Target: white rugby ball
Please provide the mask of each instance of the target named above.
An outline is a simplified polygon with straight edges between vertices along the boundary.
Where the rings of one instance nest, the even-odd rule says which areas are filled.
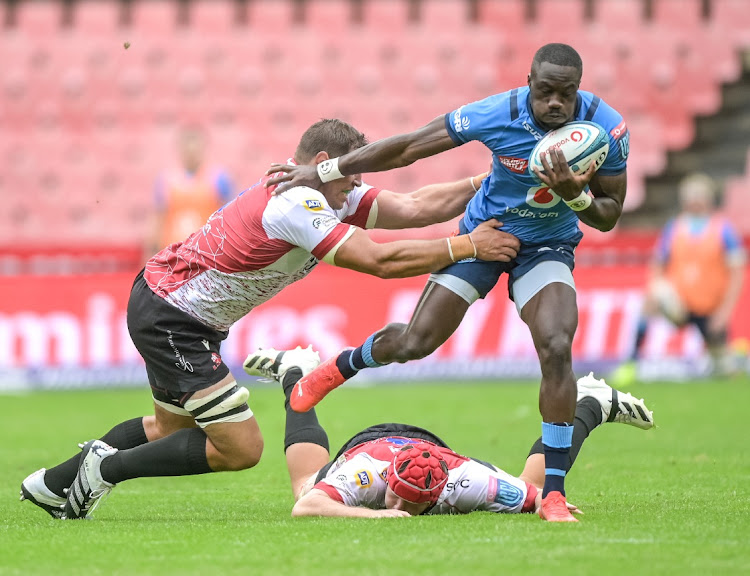
[[[557,148],[562,150],[572,171],[576,173],[582,172],[589,168],[591,163],[595,162],[597,170],[606,159],[609,151],[609,140],[607,132],[598,124],[587,121],[575,121],[547,133],[536,145],[529,158],[529,173],[537,182],[542,183],[533,170],[535,166],[544,174],[544,169],[541,160],[543,154],[547,155],[547,159],[549,163],[549,152]]]

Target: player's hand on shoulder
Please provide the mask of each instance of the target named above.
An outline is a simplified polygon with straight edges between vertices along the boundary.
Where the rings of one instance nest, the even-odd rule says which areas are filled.
[[[520,248],[520,241],[513,235],[502,231],[498,229],[503,224],[496,219],[492,219],[479,224],[470,234],[470,236],[476,246],[477,254],[477,258],[488,261],[495,261],[508,262],[515,258]]]
[[[381,518],[410,517],[409,513],[403,510],[391,509],[384,509],[380,510],[374,510],[374,517]]]
[[[546,153],[541,155],[541,162],[544,168],[543,172],[534,167],[534,171],[538,178],[564,200],[573,200],[577,198],[593,177],[596,171],[596,163],[592,162],[588,169],[578,174],[572,171],[562,150],[558,148],[549,152],[549,157]]]
[[[272,195],[278,195],[293,187],[300,186],[305,186],[316,189],[322,185],[315,166],[303,165],[292,165],[273,163],[270,168],[266,171],[266,175],[272,175],[272,178],[265,182],[265,187],[277,186]]]

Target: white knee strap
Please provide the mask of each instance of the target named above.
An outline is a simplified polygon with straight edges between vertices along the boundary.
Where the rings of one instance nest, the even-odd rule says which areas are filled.
[[[252,417],[253,413],[247,404],[249,393],[245,387],[238,387],[234,380],[225,386],[204,397],[190,399],[185,403],[185,407],[194,418],[196,422],[202,429],[211,424],[226,422],[241,422]]]

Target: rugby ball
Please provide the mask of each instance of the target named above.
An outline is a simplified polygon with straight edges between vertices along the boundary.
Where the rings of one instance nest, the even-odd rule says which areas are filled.
[[[576,173],[583,172],[595,161],[597,170],[607,157],[609,150],[609,138],[607,132],[598,124],[587,121],[575,121],[549,132],[537,143],[529,158],[529,172],[534,179],[541,184],[541,182],[533,170],[536,166],[543,174],[544,170],[541,160],[544,153],[549,161],[549,152],[557,148],[562,150],[572,171]]]

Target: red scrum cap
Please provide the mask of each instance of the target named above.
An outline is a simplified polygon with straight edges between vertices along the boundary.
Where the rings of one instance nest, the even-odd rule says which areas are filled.
[[[438,499],[448,479],[448,465],[440,453],[438,447],[430,443],[422,442],[407,445],[397,452],[387,471],[388,486],[398,497],[413,503],[422,503],[429,502],[434,504]]]

